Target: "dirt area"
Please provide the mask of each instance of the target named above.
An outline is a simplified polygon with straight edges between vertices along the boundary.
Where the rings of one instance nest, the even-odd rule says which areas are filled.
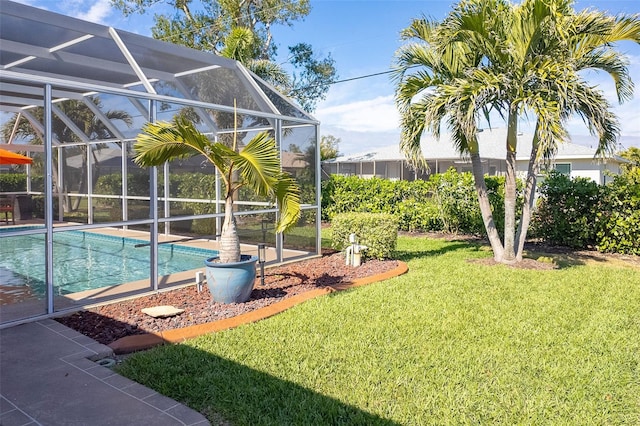
[[[345,265],[344,255],[337,253],[304,261],[265,269],[265,285],[261,287],[261,281],[258,277],[249,301],[238,304],[226,304],[213,303],[206,287],[199,294],[195,285],[126,301],[111,304],[75,313],[69,316],[57,318],[59,322],[103,344],[108,344],[122,337],[190,326],[232,317],[266,306],[309,290],[352,281],[394,269],[399,263],[394,260],[371,260],[356,268]],[[181,314],[168,318],[154,318],[141,312],[142,308],[168,305],[185,310]]]

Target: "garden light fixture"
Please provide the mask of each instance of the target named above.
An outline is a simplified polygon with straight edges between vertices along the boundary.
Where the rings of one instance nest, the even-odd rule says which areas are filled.
[[[262,243],[258,244],[258,261],[260,265],[260,266],[261,274],[260,272],[261,280],[261,286],[264,286],[264,267],[266,260],[266,244]]]

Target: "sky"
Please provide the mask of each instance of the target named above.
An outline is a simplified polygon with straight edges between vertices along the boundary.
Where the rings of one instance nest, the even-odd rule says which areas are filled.
[[[394,104],[394,84],[389,74],[380,74],[390,70],[394,60],[394,54],[402,44],[399,34],[415,18],[423,16],[441,20],[456,2],[448,0],[311,0],[311,13],[302,21],[298,21],[291,27],[274,27],[273,34],[282,61],[286,60],[287,46],[303,42],[311,44],[318,55],[323,57],[329,54],[335,61],[339,80],[349,80],[332,85],[325,100],[320,101],[312,115],[321,122],[320,134],[340,138],[340,154],[351,154],[396,144],[399,140],[399,117]],[[163,3],[156,4],[145,16],[133,15],[127,18],[110,6],[109,0],[20,0],[26,4],[143,35],[150,36],[154,13],[164,13]],[[628,55],[630,74],[636,86],[634,98],[619,106],[612,82],[609,76],[594,74],[589,76],[589,82],[600,87],[605,93],[620,120],[622,132],[620,147],[640,146],[640,46],[632,43],[622,43],[617,48]],[[640,0],[577,0],[574,9],[595,8],[614,15],[621,13],[640,14]],[[589,136],[588,130],[578,117],[568,122],[568,129],[574,143],[590,146],[594,145],[595,139]],[[530,132],[534,124],[523,119],[520,123],[521,130]],[[499,120],[491,123],[495,127],[505,127]]]

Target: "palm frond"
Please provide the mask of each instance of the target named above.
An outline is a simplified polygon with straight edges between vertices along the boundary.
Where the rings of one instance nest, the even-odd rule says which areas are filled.
[[[254,50],[257,48],[256,43],[256,38],[253,33],[249,28],[241,27],[234,27],[225,39],[225,45],[221,52],[222,56],[236,60],[244,63],[253,56]]]
[[[414,103],[401,116],[401,122],[400,126],[401,130],[400,145],[400,149],[409,163],[418,168],[426,169],[426,161],[423,155],[421,145],[421,138],[424,131],[425,121],[425,110],[426,104],[422,103]]]
[[[246,62],[247,67],[253,72],[267,82],[282,90],[283,93],[289,93],[293,86],[293,84],[289,75],[283,67],[269,60],[261,60],[257,59]]]
[[[580,57],[576,63],[577,69],[593,69],[603,71],[609,74],[614,81],[619,102],[621,103],[633,99],[634,85],[630,77],[628,68],[629,62],[617,53],[608,48],[593,50],[593,51],[586,55]]]
[[[280,214],[276,229],[277,232],[284,232],[296,225],[301,215],[300,202],[300,194],[298,185],[292,177],[285,173],[281,173],[277,178],[273,190],[273,194],[277,202]]]
[[[271,189],[275,184],[280,172],[280,164],[279,153],[276,147],[275,140],[269,136],[267,132],[262,132],[250,140],[247,144],[238,154],[234,160],[236,169],[241,174],[243,182],[259,195],[266,196],[270,194]]]
[[[188,135],[186,139],[184,129],[179,129],[172,123],[161,121],[154,123],[147,123],[143,126],[142,131],[138,136],[134,148],[136,153],[133,159],[135,163],[142,167],[157,166],[175,158],[187,158],[197,154],[198,150],[191,145],[189,141],[193,138]]]
[[[591,134],[597,136],[599,141],[596,155],[600,156],[612,154],[615,150],[620,133],[620,127],[618,119],[611,111],[611,106],[602,92],[585,84],[575,84],[573,103],[571,106],[572,111],[580,116],[586,124]]]
[[[430,40],[434,31],[437,27],[435,22],[424,16],[418,19],[414,19],[411,23],[407,28],[402,30],[400,34],[403,40],[417,39],[421,40],[426,41]]]
[[[210,141],[207,136],[197,130],[193,124],[183,117],[177,116],[174,123],[163,121],[152,123],[147,123],[142,127],[143,132],[138,135],[134,148],[135,154],[133,158],[134,162],[142,167],[159,166],[170,160],[189,158],[196,155],[201,154],[220,171],[226,185],[230,187],[231,183],[227,175],[236,153],[224,144]]]

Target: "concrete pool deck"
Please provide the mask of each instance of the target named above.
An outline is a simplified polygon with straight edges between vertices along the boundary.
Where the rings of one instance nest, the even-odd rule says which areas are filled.
[[[208,420],[201,414],[165,396],[115,373],[110,369],[94,361],[107,358],[113,355],[113,350],[51,319],[0,329],[0,424],[4,426],[33,425],[151,425],[209,425]],[[172,330],[151,345],[172,342],[176,343],[192,337],[260,320],[283,311],[310,298],[383,280],[406,273],[408,269],[404,262],[400,262],[399,266],[391,271],[329,288],[311,291],[238,317],[183,329]],[[134,347],[144,343],[144,336],[130,336],[136,338],[120,342],[120,348],[126,352],[143,347]],[[154,338],[158,335],[146,335]]]
[[[111,349],[51,319],[0,329],[0,423],[4,426],[37,425],[53,426],[62,425],[210,425],[203,415],[167,397],[115,373],[110,369],[93,361],[114,355]]]

